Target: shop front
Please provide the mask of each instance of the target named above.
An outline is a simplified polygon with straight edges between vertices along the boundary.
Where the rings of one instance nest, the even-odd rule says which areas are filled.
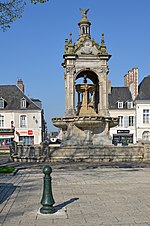
[[[34,136],[19,136],[19,141],[23,142],[24,145],[33,145],[34,143]]]
[[[34,139],[33,130],[29,130],[25,131],[18,131],[20,132],[16,131],[17,136],[18,134],[18,139],[19,143],[22,143],[24,145],[34,145]]]
[[[14,139],[14,129],[0,129],[0,146],[6,146],[10,145],[10,144]]]
[[[133,134],[130,133],[130,130],[117,130],[117,134],[113,134],[113,138],[112,143],[115,145],[120,144],[124,145],[133,144]]]

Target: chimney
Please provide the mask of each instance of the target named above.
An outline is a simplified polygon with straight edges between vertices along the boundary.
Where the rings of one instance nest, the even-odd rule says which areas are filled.
[[[133,69],[128,71],[128,75],[127,73],[124,77],[124,86],[129,88],[130,91],[133,99],[134,100],[138,94],[138,69],[139,68],[135,67]]]
[[[124,87],[128,87],[129,85],[129,77],[127,73],[125,76],[124,74]]]
[[[23,92],[24,92],[24,85],[22,80],[20,79],[18,79],[17,84],[18,88]]]
[[[138,94],[138,68],[136,67],[131,70],[133,70],[134,80],[134,90],[135,98]]]

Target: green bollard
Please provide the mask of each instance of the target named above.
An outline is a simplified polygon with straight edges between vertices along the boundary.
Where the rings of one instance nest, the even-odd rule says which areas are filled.
[[[46,165],[43,169],[43,173],[45,174],[44,178],[43,193],[41,201],[42,206],[43,205],[40,209],[40,213],[45,214],[52,214],[56,211],[55,210],[53,206],[54,202],[55,203],[52,192],[51,182],[51,178],[50,174],[52,173],[52,168],[48,165]]]

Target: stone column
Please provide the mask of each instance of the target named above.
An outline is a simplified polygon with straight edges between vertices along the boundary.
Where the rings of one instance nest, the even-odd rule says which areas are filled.
[[[98,112],[101,116],[102,115],[103,101],[103,83],[101,82],[99,82],[99,99]]]
[[[67,113],[68,109],[68,87],[67,89],[68,86],[67,81],[68,83],[68,78],[66,74],[65,75],[64,77],[65,81],[65,115]]]
[[[108,113],[108,98],[107,83],[107,75],[108,69],[107,67],[103,67],[101,71],[100,79],[99,84],[99,111],[100,115],[107,115]]]
[[[108,111],[108,75],[107,77],[108,71],[108,67],[104,67],[106,68],[103,68],[104,75],[103,80],[104,81],[103,86],[103,90],[104,88],[103,93],[104,97],[103,108],[105,116],[107,116],[109,114]]]
[[[79,114],[80,104],[80,92],[78,92],[78,100],[77,107],[77,111]]]
[[[65,116],[70,116],[74,115],[75,109],[75,94],[74,79],[72,72],[72,68],[68,68],[67,70],[66,81],[66,111]]]
[[[69,115],[74,115],[74,110],[75,102],[74,98],[75,100],[74,95],[75,97],[74,92],[74,82],[73,75],[70,75],[69,86]]]

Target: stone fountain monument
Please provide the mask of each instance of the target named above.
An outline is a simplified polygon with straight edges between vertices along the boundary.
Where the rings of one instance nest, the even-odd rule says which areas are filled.
[[[84,10],[80,9],[82,17],[78,24],[79,26],[79,36],[78,40],[74,44],[72,41],[72,34],[70,34],[70,38],[65,40],[65,44],[64,55],[63,54],[64,62],[61,64],[64,68],[65,92],[66,98],[66,108],[64,117],[60,118],[52,118],[53,125],[60,129],[62,136],[62,145],[65,146],[71,145],[72,146],[85,146],[89,145],[100,146],[107,145],[111,144],[111,140],[109,136],[109,131],[110,127],[117,126],[118,118],[111,118],[109,113],[108,104],[108,74],[109,70],[108,66],[108,62],[111,56],[107,51],[104,39],[104,34],[102,34],[101,43],[99,44],[92,39],[91,40],[90,29],[91,24],[88,19],[87,16],[89,9]]]
[[[109,73],[108,62],[111,56],[107,51],[104,39],[104,34],[102,34],[101,42],[100,44],[91,39],[90,30],[91,23],[89,21],[87,17],[88,9],[86,10],[81,10],[82,17],[78,24],[79,26],[79,38],[74,44],[72,41],[72,34],[70,34],[70,38],[65,40],[64,60],[63,64],[65,85],[66,100],[65,113],[64,117],[52,119],[54,125],[59,128],[62,135],[62,143],[60,147],[52,146],[44,143],[40,146],[31,146],[27,147],[21,146],[11,146],[11,159],[14,161],[30,162],[35,161],[39,162],[48,161],[52,162],[58,161],[62,162],[66,161],[103,162],[110,163],[108,162],[137,161],[150,161],[150,156],[149,145],[113,146],[112,141],[109,135],[109,129],[118,124],[118,118],[112,118],[109,113],[108,98],[109,88],[108,71]]]

